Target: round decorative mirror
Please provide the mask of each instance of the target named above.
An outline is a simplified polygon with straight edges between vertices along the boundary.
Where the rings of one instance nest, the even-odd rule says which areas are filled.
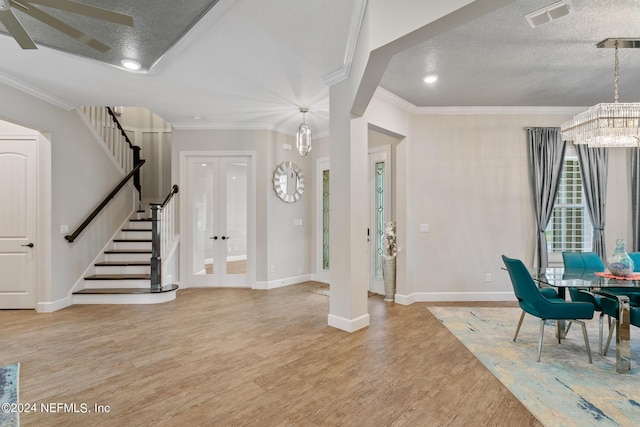
[[[274,172],[273,180],[274,190],[280,199],[288,203],[293,203],[300,199],[304,191],[304,177],[300,168],[294,163],[290,161],[280,163]]]

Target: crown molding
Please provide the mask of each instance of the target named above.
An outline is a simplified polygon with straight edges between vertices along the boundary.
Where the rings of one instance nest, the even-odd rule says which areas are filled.
[[[173,129],[180,130],[207,130],[230,131],[266,131],[275,132],[290,136],[295,137],[295,132],[292,133],[288,127],[278,127],[265,123],[231,123],[227,124],[221,123],[208,123],[172,123],[171,125]],[[313,133],[313,139],[323,138],[329,136],[329,132]]]
[[[365,14],[367,4],[367,0],[356,0],[354,2],[353,11],[351,15],[351,20],[347,42],[342,67],[334,72],[322,77],[323,82],[329,86],[333,85],[347,79],[349,77],[353,59]]]
[[[417,106],[409,102],[389,91],[379,86],[378,86],[374,93],[374,96],[379,98],[400,108],[401,109],[413,114],[418,110]]]
[[[420,115],[512,115],[575,115],[587,109],[589,107],[557,106],[443,106],[441,107],[417,107],[413,114]]]
[[[186,122],[182,123],[178,122],[179,123],[171,123],[172,128],[180,130],[249,130],[272,131],[279,131],[272,124],[264,123],[211,123],[207,122],[191,123]]]
[[[68,101],[50,94],[42,90],[29,85],[14,78],[0,73],[0,82],[29,95],[35,97],[55,106],[68,111],[74,110],[76,106]]]
[[[375,96],[408,112],[415,115],[522,115],[541,115],[545,114],[554,115],[574,115],[584,111],[590,107],[560,106],[437,106],[419,107],[387,90],[379,86],[375,92]]]

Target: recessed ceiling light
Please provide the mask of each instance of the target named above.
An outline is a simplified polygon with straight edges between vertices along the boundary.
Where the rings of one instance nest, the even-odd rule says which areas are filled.
[[[432,74],[425,76],[423,80],[425,81],[423,82],[430,84],[434,83],[438,80],[439,76],[435,74]]]
[[[124,59],[120,62],[125,68],[132,71],[136,71],[140,70],[141,66],[142,65],[138,62],[134,60],[130,59]]]

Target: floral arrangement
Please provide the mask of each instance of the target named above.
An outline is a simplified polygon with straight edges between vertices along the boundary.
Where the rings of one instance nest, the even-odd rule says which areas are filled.
[[[397,256],[396,227],[396,221],[391,221],[386,223],[385,224],[383,238],[383,246],[386,252],[385,254],[389,256]]]

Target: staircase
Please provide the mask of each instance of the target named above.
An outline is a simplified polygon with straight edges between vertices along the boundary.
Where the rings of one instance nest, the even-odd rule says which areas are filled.
[[[127,226],[121,229],[118,237],[113,239],[109,249],[104,251],[103,260],[95,263],[92,274],[84,277],[84,288],[73,293],[73,304],[146,304],[166,302],[175,299],[178,286],[174,284],[163,286],[158,290],[151,290],[152,225],[152,221],[148,218],[143,218],[145,211],[139,211],[128,222]]]

